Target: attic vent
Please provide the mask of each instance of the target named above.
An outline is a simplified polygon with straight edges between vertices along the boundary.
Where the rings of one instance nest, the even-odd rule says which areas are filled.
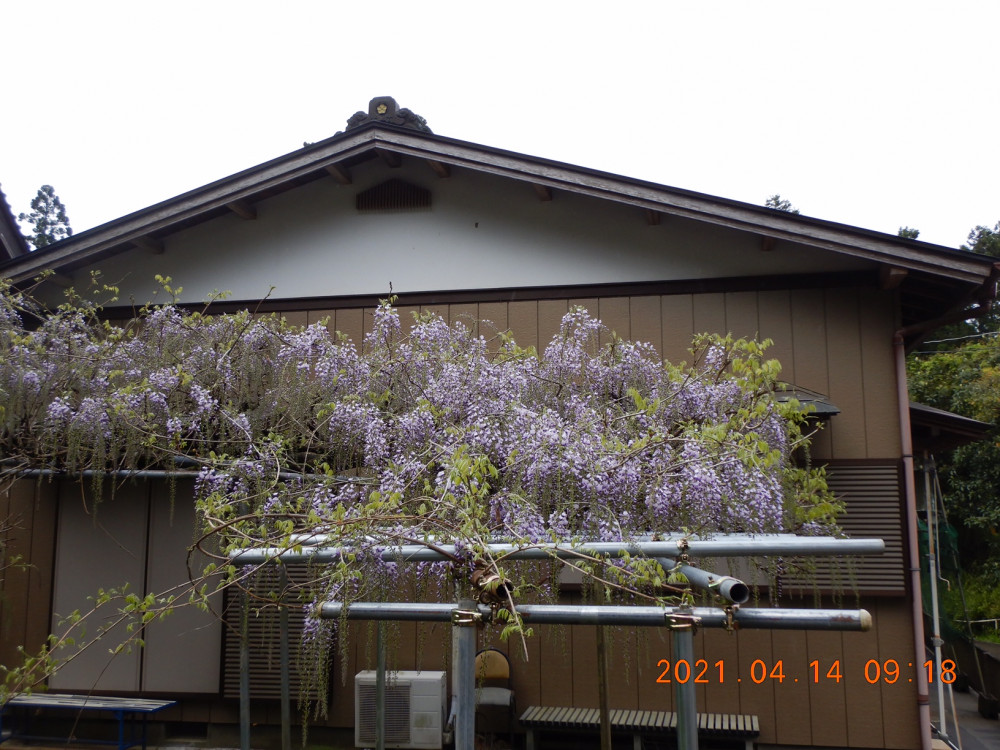
[[[359,193],[356,198],[356,207],[359,212],[400,212],[426,210],[432,208],[431,191],[398,179],[391,179]]]

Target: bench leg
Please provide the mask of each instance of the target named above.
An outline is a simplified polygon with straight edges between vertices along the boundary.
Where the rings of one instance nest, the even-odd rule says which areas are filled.
[[[642,750],[642,740],[641,735],[637,733],[633,735],[633,750]]]
[[[526,735],[526,750],[535,750],[535,730],[532,728],[528,728]]]

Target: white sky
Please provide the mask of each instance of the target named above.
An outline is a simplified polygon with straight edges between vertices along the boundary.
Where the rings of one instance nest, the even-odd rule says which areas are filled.
[[[787,2],[599,2],[594,0],[507,2],[349,2],[133,0],[129,2],[2,0],[0,65],[7,82],[0,124],[0,182],[15,213],[25,210],[40,184],[53,184],[78,232],[332,135],[374,96],[387,95],[426,118],[434,133],[757,204],[777,191],[808,215],[893,233],[903,224],[921,229],[920,239],[957,248],[973,226],[1000,221],[1000,62],[997,53],[1000,5],[996,0]]]

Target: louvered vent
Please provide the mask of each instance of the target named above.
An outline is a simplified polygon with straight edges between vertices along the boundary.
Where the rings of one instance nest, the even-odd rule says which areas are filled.
[[[427,210],[431,208],[432,203],[431,194],[429,190],[398,179],[391,179],[359,193],[356,198],[356,207],[359,212],[405,212]]]
[[[815,588],[821,590],[856,590],[860,593],[905,594],[905,579],[902,498],[900,470],[896,463],[838,464],[827,465],[827,479],[830,490],[845,501],[845,511],[839,519],[840,526],[850,538],[882,538],[887,549],[881,556],[862,556],[848,560],[826,561],[817,560],[815,578],[786,581],[786,588]]]
[[[279,612],[275,606],[267,606],[261,601],[251,601],[248,622],[250,649],[250,693],[252,698],[269,699],[280,699],[281,693]],[[304,608],[295,601],[296,585],[305,583],[312,578],[306,566],[287,566],[286,572],[291,590],[285,599],[293,604],[289,609],[289,638],[290,694],[293,702],[299,698],[302,682],[298,661],[305,617]],[[239,652],[240,613],[239,598],[231,588],[227,593],[225,655],[223,682],[223,696],[229,698],[239,698],[240,663]],[[254,592],[265,601],[280,588],[280,574],[276,568],[272,567],[260,571],[254,585]],[[310,698],[318,697],[312,692]]]
[[[410,684],[401,682],[394,684],[389,680],[386,685],[385,698],[385,744],[409,744],[411,740],[410,733]],[[362,683],[357,686],[358,714],[359,719],[358,738],[362,744],[370,744],[376,742],[376,685]]]

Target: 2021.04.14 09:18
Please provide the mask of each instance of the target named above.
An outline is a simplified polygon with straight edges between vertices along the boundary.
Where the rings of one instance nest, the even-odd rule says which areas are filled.
[[[673,661],[661,658],[656,665],[661,671],[655,682],[663,684],[693,682],[697,684],[723,684],[728,680],[733,681],[733,670],[727,670],[725,660],[719,660],[711,664],[705,659],[697,659],[693,665],[684,659]],[[879,660],[871,659],[864,664],[863,675],[868,684],[906,682],[913,682],[916,676],[912,662],[907,662],[906,667],[912,672],[908,677],[904,674],[898,661],[894,659]],[[770,682],[784,683],[786,679],[796,683],[800,681],[798,676],[785,672],[784,660],[780,659],[770,664],[758,658],[751,663],[748,680],[755,684]],[[839,683],[845,676],[840,660],[834,660],[829,666],[820,664],[819,660],[809,662],[803,682],[833,681]],[[926,673],[928,682],[933,684],[936,679],[949,684],[955,681],[957,665],[952,659],[944,659],[938,667],[932,659],[921,664]],[[741,683],[744,679],[736,672],[735,682]]]

